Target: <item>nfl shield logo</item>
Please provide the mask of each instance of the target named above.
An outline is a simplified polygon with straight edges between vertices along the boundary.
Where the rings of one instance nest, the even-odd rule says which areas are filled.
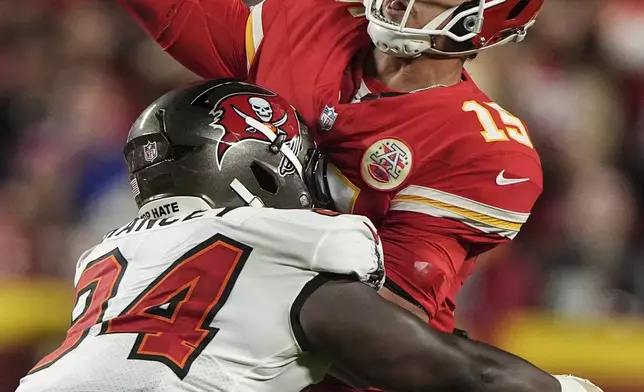
[[[150,141],[145,145],[144,146],[144,159],[149,162],[153,161],[158,157],[158,153],[157,149],[156,142],[152,142]]]
[[[320,127],[324,131],[330,131],[334,124],[336,120],[338,115],[335,111],[334,107],[330,107],[326,105],[320,117],[319,122]]]

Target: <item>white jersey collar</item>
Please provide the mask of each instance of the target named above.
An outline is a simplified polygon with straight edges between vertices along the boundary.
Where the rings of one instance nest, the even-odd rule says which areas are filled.
[[[173,197],[167,197],[152,201],[140,208],[139,213],[139,218],[152,219],[160,219],[180,215],[184,215],[197,210],[210,210],[213,208],[202,199],[198,197],[188,196],[177,196]]]

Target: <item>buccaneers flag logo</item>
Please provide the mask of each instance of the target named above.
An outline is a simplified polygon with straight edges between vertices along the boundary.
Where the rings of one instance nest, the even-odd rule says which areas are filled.
[[[214,108],[209,112],[213,119],[209,126],[220,133],[217,149],[217,163],[220,169],[228,151],[241,143],[252,142],[270,145],[275,138],[280,136],[285,138],[284,144],[291,148],[296,156],[302,149],[300,134],[300,125],[291,106],[284,107],[276,95],[244,92],[235,92],[225,96],[216,103]],[[279,167],[279,172],[282,176],[295,173],[295,168],[284,155]],[[258,122],[266,126],[270,132],[254,126]]]

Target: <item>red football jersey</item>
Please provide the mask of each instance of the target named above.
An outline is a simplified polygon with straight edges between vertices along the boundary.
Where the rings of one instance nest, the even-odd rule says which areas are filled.
[[[334,164],[329,175],[336,206],[345,212],[367,215],[377,225],[384,245],[389,287],[404,292],[430,315],[432,325],[447,332],[453,329],[454,299],[479,254],[516,236],[543,188],[540,162],[522,122],[493,102],[465,74],[462,82],[453,86],[360,101],[354,97],[365,89],[362,59],[373,47],[367,31],[361,0],[267,0],[249,10],[240,0],[120,0],[167,52],[192,71],[206,78],[235,77],[253,82],[275,91],[294,105],[316,132],[316,141],[329,155]]]

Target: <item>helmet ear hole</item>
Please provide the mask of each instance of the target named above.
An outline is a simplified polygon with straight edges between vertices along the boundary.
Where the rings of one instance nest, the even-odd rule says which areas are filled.
[[[511,20],[515,18],[520,15],[523,10],[527,7],[530,2],[530,0],[520,0],[513,8],[509,13],[507,17],[507,20]]]
[[[167,155],[166,159],[174,161],[179,160],[185,158],[192,153],[198,149],[193,146],[170,145],[168,149]]]
[[[260,161],[253,161],[250,166],[250,168],[257,182],[261,189],[272,194],[277,194],[279,183],[277,177],[276,171],[271,169],[268,165]]]

